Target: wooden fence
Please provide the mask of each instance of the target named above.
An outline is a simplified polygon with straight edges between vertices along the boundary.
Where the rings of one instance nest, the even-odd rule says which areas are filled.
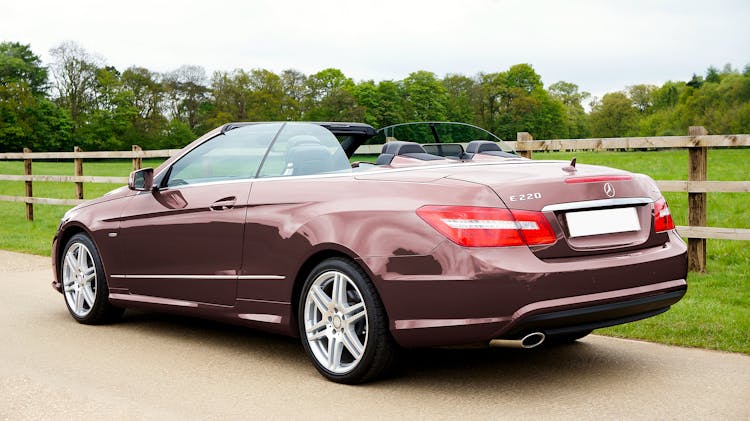
[[[688,136],[551,140],[534,140],[529,133],[522,132],[517,134],[517,140],[508,142],[523,156],[531,158],[533,152],[548,151],[647,149],[662,149],[685,148],[689,150],[689,171],[688,180],[656,180],[657,184],[662,191],[673,192],[683,192],[688,194],[688,226],[678,226],[677,231],[684,237],[688,237],[689,259],[689,270],[705,272],[706,258],[706,239],[750,240],[750,229],[707,227],[706,192],[750,192],[750,181],[707,181],[707,159],[708,149],[718,147],[750,147],[750,135],[709,135],[702,126],[690,126]],[[24,160],[24,175],[0,175],[0,181],[24,181],[26,189],[25,196],[10,196],[0,195],[0,200],[26,203],[26,219],[33,220],[33,204],[73,205],[83,202],[83,183],[102,183],[127,184],[127,177],[84,176],[83,165],[84,159],[132,159],[133,169],[141,168],[142,158],[169,158],[180,150],[157,150],[145,151],[134,145],[131,151],[83,152],[77,147],[71,152],[47,152],[35,153],[27,149],[20,153],[0,153],[0,160]],[[33,197],[33,181],[76,183],[75,199],[57,199]],[[46,175],[32,175],[32,159],[72,159],[74,163],[74,176]],[[381,145],[364,145],[356,152],[364,154],[379,153]]]
[[[85,159],[131,159],[134,170],[142,168],[142,158],[167,158],[177,154],[180,150],[176,149],[143,151],[139,146],[133,145],[131,151],[107,151],[85,152],[76,146],[73,152],[33,152],[26,147],[22,153],[0,153],[0,160],[24,160],[24,175],[14,175],[0,174],[0,181],[25,181],[26,196],[16,196],[0,195],[0,201],[22,202],[26,203],[26,220],[33,220],[33,204],[60,205],[76,205],[83,202],[83,183],[127,184],[129,177],[84,176],[83,165]],[[71,182],[75,184],[75,199],[42,198],[33,196],[33,181],[44,182]],[[74,163],[74,176],[48,175],[33,175],[32,170],[32,163],[34,159],[72,159]]]

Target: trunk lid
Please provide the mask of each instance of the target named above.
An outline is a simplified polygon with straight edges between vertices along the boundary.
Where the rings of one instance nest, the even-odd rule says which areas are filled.
[[[667,233],[656,233],[653,228],[653,202],[662,197],[654,182],[647,176],[601,166],[587,165],[577,165],[574,170],[564,161],[523,161],[511,163],[484,165],[475,165],[454,169],[448,178],[486,185],[494,190],[509,209],[542,211],[557,235],[557,240],[554,244],[542,246],[532,246],[532,251],[539,257],[545,259],[556,259],[640,249],[664,244],[668,239]]]

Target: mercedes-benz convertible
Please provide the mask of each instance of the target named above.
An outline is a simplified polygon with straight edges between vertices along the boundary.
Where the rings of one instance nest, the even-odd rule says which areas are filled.
[[[483,129],[459,123],[421,123],[397,125],[376,132],[371,126],[355,123],[266,122],[225,124],[200,137],[157,168],[133,171],[128,185],[67,211],[53,241],[54,288],[61,292],[71,316],[85,325],[115,321],[126,308],[141,308],[211,318],[299,338],[318,371],[333,382],[358,383],[376,378],[392,364],[399,348],[476,344],[524,347],[575,341],[595,329],[654,316],[666,311],[686,293],[686,246],[675,230],[668,205],[651,177],[610,168],[565,161],[529,160],[516,155],[511,147]],[[375,162],[353,162],[355,153],[375,144],[383,145]]]

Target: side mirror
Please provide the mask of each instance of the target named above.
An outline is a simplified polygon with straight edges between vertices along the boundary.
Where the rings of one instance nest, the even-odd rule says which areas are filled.
[[[144,168],[139,170],[134,171],[130,173],[128,184],[129,189],[137,191],[151,191],[153,187],[153,168]]]

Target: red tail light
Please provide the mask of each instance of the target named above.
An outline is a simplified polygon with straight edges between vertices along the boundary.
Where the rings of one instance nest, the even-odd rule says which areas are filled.
[[[655,232],[661,232],[671,230],[675,228],[672,216],[669,208],[665,199],[662,198],[654,202],[654,224]]]
[[[495,247],[546,244],[554,243],[557,238],[545,216],[540,212],[502,209],[498,208],[455,206],[423,206],[415,212],[430,225],[458,245],[470,247]]]

